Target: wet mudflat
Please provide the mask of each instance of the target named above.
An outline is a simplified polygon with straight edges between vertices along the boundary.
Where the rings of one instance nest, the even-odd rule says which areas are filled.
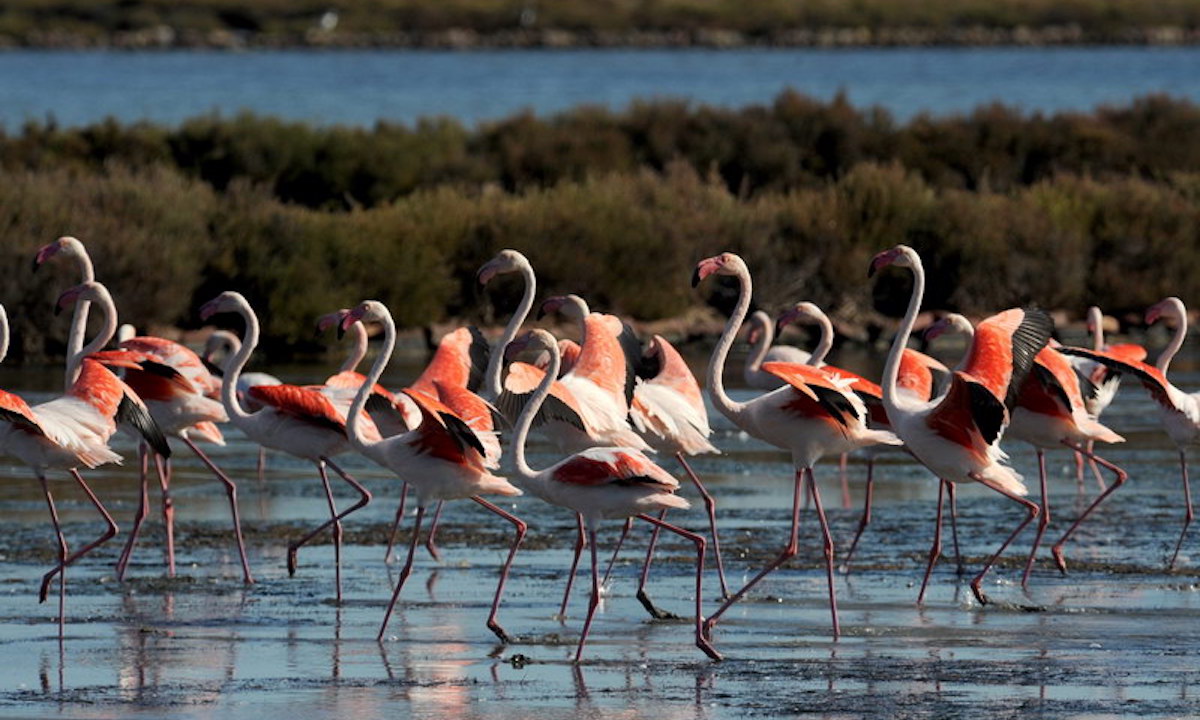
[[[985,711],[987,717],[1193,716],[1200,712],[1200,535],[1188,538],[1176,572],[1164,571],[1183,518],[1176,451],[1158,429],[1155,411],[1139,389],[1124,390],[1104,419],[1129,440],[1106,455],[1129,470],[1132,478],[1067,548],[1071,574],[1060,577],[1045,548],[1027,592],[1020,587],[1020,570],[1033,530],[1026,530],[985,587],[994,603],[980,608],[966,586],[972,574],[1020,518],[1018,507],[980,487],[960,488],[959,531],[966,574],[957,575],[949,535],[924,608],[914,604],[932,534],[936,482],[897,453],[884,456],[877,470],[876,510],[850,575],[837,578],[843,637],[832,640],[819,538],[811,511],[803,517],[800,556],[727,614],[713,636],[726,661],[712,664],[694,647],[688,621],[651,621],[633,596],[648,531],[637,529],[613,572],[582,666],[570,664],[586,604],[587,578],[581,573],[567,619],[556,618],[573,542],[573,520],[566,512],[520,497],[510,507],[531,524],[530,535],[513,571],[500,620],[517,641],[502,647],[483,624],[511,530],[471,502],[448,505],[439,535],[444,560],[437,564],[423,551],[382,644],[374,639],[399,566],[383,563],[383,544],[398,494],[398,482],[360,460],[345,463],[376,495],[372,504],[346,522],[343,605],[333,603],[332,547],[327,538],[301,552],[297,576],[287,577],[285,544],[327,516],[315,470],[292,459],[271,455],[264,482],[254,479],[255,451],[235,432],[212,456],[240,480],[243,517],[256,585],[242,586],[224,496],[195,459],[178,454],[172,488],[177,510],[178,578],[165,577],[157,499],[124,585],[115,581],[113,569],[125,532],[69,572],[66,642],[57,642],[56,599],[37,604],[38,583],[55,556],[43,498],[25,469],[4,465],[0,496],[7,528],[0,540],[0,716],[273,718],[294,716],[507,718],[515,716],[709,718],[811,714],[823,717],[950,717]],[[694,463],[717,497],[731,585],[738,586],[785,544],[791,488],[787,459],[720,423],[716,443],[727,453]],[[686,616],[692,606],[691,548],[667,538],[655,567],[650,593],[661,606]],[[818,469],[818,478],[840,553],[853,533],[862,497],[864,462],[853,458],[848,469],[852,507],[843,507],[836,462]],[[1093,479],[1080,496],[1068,454],[1050,454],[1052,515],[1048,546],[1097,492]],[[137,500],[129,469],[91,472],[94,485],[125,531]],[[54,482],[69,538],[77,546],[101,529],[88,505],[67,481]],[[1008,450],[1037,495],[1033,451],[1014,442]],[[716,608],[716,575],[706,574],[707,609]],[[677,518],[695,530],[704,527],[701,511]],[[542,446],[535,467],[553,460]]]

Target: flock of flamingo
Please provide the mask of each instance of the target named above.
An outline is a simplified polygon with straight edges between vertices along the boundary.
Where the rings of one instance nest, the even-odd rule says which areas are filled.
[[[149,507],[150,461],[161,489],[168,575],[175,575],[170,437],[182,443],[210,469],[227,494],[244,582],[254,583],[240,526],[236,483],[205,454],[196,441],[223,444],[220,423],[230,422],[258,445],[314,463],[328,501],[329,519],[288,547],[288,571],[295,573],[298,549],[324,531],[334,535],[337,598],[340,602],[342,520],[371,501],[371,493],[333,459],[354,451],[395,474],[403,483],[395,525],[405,520],[408,488],[414,489],[416,507],[407,555],[378,633],[381,639],[411,571],[427,511],[432,513],[425,546],[436,559],[435,533],[442,502],[470,498],[512,526],[512,543],[502,568],[486,625],[505,643],[511,638],[497,620],[508,574],[528,529],[524,521],[484,497],[529,495],[576,513],[578,534],[560,612],[563,616],[583,549],[590,548],[591,597],[574,658],[580,660],[602,591],[595,533],[601,520],[624,520],[623,541],[635,519],[654,527],[636,595],[652,616],[664,617],[645,591],[659,531],[674,533],[695,546],[695,644],[716,661],[713,627],[758,582],[798,553],[798,525],[806,493],[821,527],[833,636],[840,634],[835,587],[835,547],[812,470],[819,459],[865,449],[869,456],[864,512],[841,569],[844,573],[870,519],[874,453],[893,445],[905,451],[940,479],[934,538],[917,602],[922,603],[933,567],[940,556],[944,498],[961,482],[979,482],[1025,509],[1020,521],[970,583],[978,602],[988,603],[981,583],[996,560],[1030,522],[1039,521],[1022,580],[1026,584],[1049,520],[1044,451],[1065,446],[1076,453],[1078,481],[1089,465],[1102,491],[1051,547],[1054,561],[1065,572],[1064,545],[1084,520],[1128,478],[1125,471],[1094,453],[1094,443],[1123,441],[1098,421],[1124,373],[1137,378],[1157,403],[1165,430],[1179,448],[1187,515],[1170,563],[1174,566],[1193,516],[1185,450],[1200,437],[1200,396],[1182,393],[1167,380],[1168,366],[1185,339],[1186,311],[1179,299],[1169,298],[1148,309],[1147,322],[1170,316],[1176,333],[1154,367],[1145,363],[1146,350],[1134,345],[1104,346],[1099,309],[1089,312],[1093,348],[1063,347],[1051,339],[1052,321],[1041,310],[1009,309],[972,326],[963,316],[948,315],[928,330],[927,338],[951,331],[972,335],[968,350],[955,370],[906,346],[923,302],[924,275],[919,254],[903,244],[877,254],[868,274],[889,266],[908,269],[914,277],[912,294],[878,384],[822,361],[832,342],[832,325],[812,303],[799,303],[773,323],[764,312],[751,315],[746,383],[765,392],[744,403],[731,399],[722,385],[726,359],[752,304],[751,272],[739,256],[727,252],[698,262],[692,285],[716,274],[737,278],[740,294],[707,367],[707,391],[712,405],[745,433],[789,452],[795,469],[790,534],[779,555],[738,590],[730,592],[720,551],[715,502],[686,458],[716,451],[700,386],[675,348],[657,334],[645,347],[617,317],[592,311],[577,295],[548,298],[538,313],[557,312],[579,326],[582,341],[558,340],[541,328],[518,335],[536,301],[536,274],[523,254],[506,249],[478,270],[480,284],[511,272],[524,278],[523,300],[493,347],[472,327],[446,334],[424,373],[397,393],[378,385],[395,346],[396,330],[387,306],[373,300],[321,317],[318,326],[352,334],[352,350],[340,370],[321,385],[291,386],[263,373],[242,373],[259,341],[259,320],[243,295],[226,291],[199,309],[203,320],[224,312],[242,316],[244,335],[215,331],[202,355],[161,337],[137,337],[123,325],[116,349],[105,349],[119,330],[115,307],[79,240],[65,236],[38,251],[34,267],[58,257],[78,261],[83,281],[60,295],[55,311],[73,305],[64,396],[36,405],[0,390],[0,453],[28,463],[42,486],[58,542],[58,560],[40,584],[44,601],[56,575],[59,581],[59,638],[64,633],[66,568],[116,535],[118,526],[78,470],[122,461],[109,445],[120,428],[139,440],[140,502],[115,572],[123,580]],[[103,534],[72,552],[64,538],[46,473],[66,470],[105,521]],[[673,456],[704,500],[708,533],[688,531],[665,517],[688,508],[677,479],[651,458]],[[1041,504],[1026,499],[1027,488],[999,444],[1006,435],[1034,445],[1039,462]],[[822,341],[812,354],[786,347],[769,348],[776,327],[802,320],[822,325]],[[529,466],[525,442],[534,427],[553,442],[565,459],[539,470]],[[724,603],[705,616],[703,583],[710,544]],[[383,325],[383,347],[365,377],[356,370],[367,351],[366,323]],[[337,510],[328,468],[359,495],[352,507]],[[84,346],[88,314],[94,304],[105,319],[100,333]],[[8,347],[7,319],[0,306],[0,360]],[[505,454],[508,478],[498,475]],[[1099,467],[1113,473],[1107,485]]]

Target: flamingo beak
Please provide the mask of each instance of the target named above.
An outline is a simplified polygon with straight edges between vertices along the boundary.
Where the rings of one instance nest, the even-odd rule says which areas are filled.
[[[220,296],[207,302],[200,307],[199,314],[201,320],[206,321],[218,312]]]
[[[477,279],[480,285],[487,285],[493,277],[498,274],[500,269],[496,259],[493,259],[484,264],[477,272]]]
[[[532,333],[526,333],[516,338],[515,338],[508,344],[504,350],[504,358],[506,362],[510,362],[524,352],[529,345],[532,337]]]
[[[778,318],[775,325],[775,333],[777,336],[782,333],[785,327],[794,322],[799,317],[799,313],[793,308],[782,313]]]
[[[746,342],[752,345],[756,344],[758,341],[760,336],[760,332],[756,326],[748,331]]]
[[[873,259],[868,271],[868,278],[872,278],[877,271],[893,263],[898,256],[898,251],[894,248],[878,253]]]
[[[42,264],[54,256],[61,248],[59,242],[54,242],[46,245],[39,249],[33,261],[32,271],[36,272]]]
[[[1161,301],[1148,309],[1145,314],[1145,321],[1147,325],[1151,325],[1158,321],[1162,317],[1164,306]]]
[[[76,286],[64,291],[57,300],[54,307],[54,315],[57,316],[67,307],[75,303],[82,292],[82,287]]]
[[[328,313],[319,317],[317,321],[314,336],[318,337],[325,332],[339,324],[344,316],[348,311],[347,309],[340,309],[337,311]]]
[[[720,269],[724,265],[719,256],[704,259],[697,264],[692,277],[692,286],[697,287],[700,282]]]
[[[360,305],[343,314],[340,322],[337,326],[338,330],[337,334],[339,339],[343,338],[346,331],[356,322],[360,322],[366,312],[365,305]]]
[[[931,341],[944,334],[948,327],[948,323],[946,323],[944,319],[942,319],[935,322],[924,331],[924,337],[926,341]]]

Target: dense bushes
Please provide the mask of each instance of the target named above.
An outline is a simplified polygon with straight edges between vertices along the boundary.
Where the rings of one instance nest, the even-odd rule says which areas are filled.
[[[728,190],[742,197],[815,188],[842,177],[862,163],[900,163],[935,188],[1010,191],[1067,173],[1107,179],[1131,175],[1158,180],[1176,172],[1200,172],[1200,107],[1187,101],[1149,95],[1126,106],[1101,108],[1093,113],[1028,114],[996,104],[963,116],[921,117],[898,127],[883,109],[856,110],[842,97],[824,103],[788,91],[769,105],[726,110],[667,101],[637,103],[622,113],[587,107],[544,118],[523,114],[468,130],[449,118],[425,120],[412,127],[383,123],[369,129],[337,127],[323,128],[250,115],[200,117],[175,128],[105,122],[75,130],[33,123],[14,136],[0,135],[0,166],[7,169],[102,168],[113,161],[136,168],[156,164],[177,168],[222,192],[237,179],[266,187],[282,201],[322,209],[374,208],[421,190],[444,185],[467,192],[498,186],[513,193],[581,181],[590,176],[648,168],[661,173],[670,163],[686,163],[704,177],[714,173]]]
[[[838,178],[815,186],[743,197],[678,161],[662,170],[615,173],[512,194],[441,187],[412,193],[391,204],[332,213],[281,203],[266,190],[237,179],[219,194],[207,184],[162,167],[135,171],[109,165],[94,173],[59,169],[10,173],[0,185],[0,270],[6,279],[0,298],[8,307],[26,355],[56,351],[51,339],[65,337],[65,323],[49,319],[54,294],[77,277],[75,269],[60,266],[31,277],[28,266],[36,247],[66,232],[82,237],[94,254],[99,278],[110,284],[126,322],[195,325],[195,306],[227,287],[244,291],[260,311],[269,343],[277,352],[310,340],[315,315],[372,296],[387,302],[403,326],[423,325],[450,317],[483,320],[512,306],[519,289],[509,280],[497,281],[486,298],[477,290],[473,271],[503,246],[524,250],[538,269],[543,292],[583,292],[596,306],[647,319],[676,315],[704,301],[687,283],[695,260],[727,248],[744,254],[755,275],[758,303],[773,307],[802,298],[815,300],[843,318],[864,318],[876,310],[897,313],[908,292],[903,274],[888,274],[872,286],[864,273],[872,253],[901,241],[923,252],[931,278],[926,305],[978,313],[1025,301],[1078,310],[1095,301],[1110,311],[1138,310],[1168,294],[1200,296],[1200,174],[1177,174],[1156,182],[1131,177],[1107,182],[1066,175],[1000,194],[936,187],[902,166],[860,163]]]

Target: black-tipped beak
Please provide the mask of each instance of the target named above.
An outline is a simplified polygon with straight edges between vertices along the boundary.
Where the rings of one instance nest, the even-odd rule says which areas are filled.
[[[701,281],[701,277],[699,268],[698,267],[694,269],[692,277],[691,284],[693,288],[697,287]]]
[[[60,315],[62,311],[62,306],[56,303],[54,307],[53,313],[56,317]]]
[[[873,260],[869,267],[867,277],[872,278],[876,271],[876,266]]]
[[[779,336],[787,325],[787,324],[782,317],[776,321],[775,326],[775,335]]]
[[[343,323],[337,323],[337,336],[338,340],[343,339],[346,331],[342,324]]]
[[[39,257],[35,257],[32,262],[32,272],[35,273],[37,272],[41,265]]]
[[[539,307],[536,315],[536,320],[542,320],[546,313],[544,306]]]

